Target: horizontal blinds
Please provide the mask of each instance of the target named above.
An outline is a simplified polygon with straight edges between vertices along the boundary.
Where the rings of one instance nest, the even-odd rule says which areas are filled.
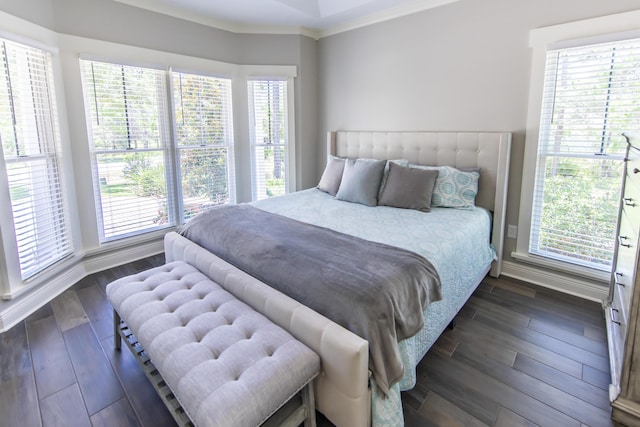
[[[12,212],[22,280],[28,278],[72,253],[71,235],[67,220],[57,148],[59,137],[52,76],[50,54],[41,50],[0,39],[1,54],[0,59],[0,132],[3,156],[9,186]]]
[[[258,200],[274,196],[285,194],[287,190],[286,183],[286,176],[287,168],[286,155],[288,142],[287,103],[287,82],[280,80],[257,80],[248,82],[250,126],[252,150],[254,198]]]
[[[179,160],[178,165],[183,221],[212,206],[234,202],[235,175],[233,171],[233,123],[231,93],[231,80],[199,75],[180,73],[173,73],[173,99],[177,147]]]
[[[125,237],[176,223],[170,212],[167,187],[169,172],[166,166],[168,130],[166,104],[166,83],[164,71],[109,63],[81,60],[81,67],[84,89],[84,97],[93,162],[94,191],[102,241]]]
[[[612,260],[623,166],[622,159],[626,145],[622,132],[640,132],[640,39],[549,51],[547,57],[540,128],[537,168],[529,252],[594,268],[608,269]]]

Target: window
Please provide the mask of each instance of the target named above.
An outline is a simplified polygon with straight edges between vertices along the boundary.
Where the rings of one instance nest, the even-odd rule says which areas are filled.
[[[146,231],[176,222],[168,220],[166,213],[169,204],[167,189],[169,169],[166,162],[169,135],[166,110],[166,88],[165,71],[81,60],[91,154],[97,214],[100,223],[101,240],[108,240]]]
[[[249,122],[252,158],[253,198],[258,200],[274,196],[282,195],[290,191],[289,183],[291,179],[288,159],[290,155],[288,113],[288,86],[287,81],[279,80],[252,80],[248,82],[249,104]]]
[[[233,141],[230,80],[204,76],[85,60],[81,60],[86,111],[88,120],[89,142],[91,146],[96,204],[102,241],[108,241],[178,224],[211,205],[227,203],[234,200],[233,155]],[[172,88],[170,104],[167,96],[169,84]],[[168,129],[175,129],[175,136]]]
[[[640,131],[640,39],[635,39],[551,50],[547,52],[537,153],[537,163],[533,196],[528,253],[595,269],[609,270],[612,261],[622,177],[624,151],[626,146],[622,132],[634,133]]]
[[[71,254],[73,250],[63,193],[60,161],[58,156],[59,142],[58,121],[52,75],[51,54],[42,50],[0,39],[0,138],[4,163],[0,167],[0,178],[8,183],[15,243],[10,246],[17,247],[20,275],[24,280]]]
[[[178,155],[178,164],[180,181],[182,222],[210,206],[229,203],[235,200],[234,156],[231,96],[231,81],[227,79],[180,73],[173,73],[173,98],[175,114]]]

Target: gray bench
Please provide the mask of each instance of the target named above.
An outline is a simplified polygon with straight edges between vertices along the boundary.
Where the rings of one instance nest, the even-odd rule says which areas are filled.
[[[107,286],[107,296],[114,308],[115,344],[119,349],[122,336],[138,358],[157,389],[168,385],[170,393],[160,393],[177,422],[184,425],[185,416],[197,426],[255,426],[276,421],[285,425],[298,425],[304,421],[305,426],[315,426],[315,412],[312,381],[319,372],[320,364],[318,355],[281,328],[232,295],[191,265],[181,261],[177,261],[117,280]],[[302,405],[292,404],[301,392]]]

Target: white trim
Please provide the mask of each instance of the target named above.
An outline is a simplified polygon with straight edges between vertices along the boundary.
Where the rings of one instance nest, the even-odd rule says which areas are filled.
[[[562,42],[562,47],[579,46],[593,43],[593,37],[605,36],[600,40],[604,41],[611,40],[616,40],[616,35],[621,33],[634,32],[640,29],[640,10],[626,12],[562,24],[534,29],[530,31],[529,40],[529,46],[535,49],[547,49],[550,45],[557,49],[557,43]],[[572,42],[573,40],[574,44],[563,44]]]
[[[194,13],[175,7],[160,4],[153,0],[114,0],[121,3],[204,25],[210,27],[238,34],[260,34],[291,35],[302,35],[317,39],[349,31],[423,11],[460,1],[458,0],[415,0],[378,12],[374,13],[323,29],[316,29],[300,26],[295,26],[243,24]]]
[[[159,69],[164,70],[178,63],[181,70],[197,70],[215,75],[228,77],[236,74],[238,66],[234,64],[226,62],[146,48],[70,35],[59,34],[60,48],[65,52],[77,52],[79,59]]]
[[[142,243],[133,247],[123,248],[103,252],[93,256],[88,256],[76,261],[65,269],[59,270],[55,276],[37,286],[32,286],[27,289],[22,297],[17,300],[5,303],[7,307],[0,310],[0,333],[5,332],[18,323],[22,321],[34,312],[85,277],[96,272],[106,270],[127,263],[163,252],[163,237]]]
[[[295,91],[294,77],[287,78],[287,123],[288,141],[285,152],[287,157],[286,170],[286,192],[288,193],[297,191],[297,185],[296,172],[297,168],[296,155],[296,148],[297,144],[296,137],[295,112]]]
[[[238,65],[238,75],[248,80],[276,80],[283,81],[297,77],[297,66],[293,65]]]
[[[640,10],[628,12],[557,25],[531,30],[529,34],[529,46],[533,48],[532,59],[527,120],[523,166],[516,250],[516,254],[528,254],[531,225],[531,219],[537,160],[540,121],[547,50],[550,46],[558,46],[562,43],[586,44],[593,41],[593,37],[598,37],[602,42],[607,35],[617,35],[640,29]],[[566,268],[559,267],[568,273],[573,268],[568,264]],[[588,270],[585,266],[584,271]]]
[[[67,271],[75,267],[82,260],[83,254],[76,254],[68,256],[33,276],[25,280],[21,280],[13,283],[19,283],[1,295],[2,300],[8,301],[13,300],[42,286],[53,281],[56,281],[58,277],[67,273]]]
[[[21,298],[7,308],[0,311],[0,333],[7,331],[43,306],[43,301],[46,302],[50,301],[87,275],[83,265],[81,264],[76,264],[52,280],[41,286],[37,287],[31,292]]]
[[[158,4],[158,2],[153,0],[114,0],[114,1],[131,6],[140,8],[192,22],[225,31],[240,34],[261,34],[294,35],[304,35],[315,39],[319,39],[319,31],[310,28],[299,26],[267,25],[255,25],[244,24],[216,18],[207,15],[194,13],[177,7],[169,6],[165,4]]]
[[[318,38],[322,38],[379,23],[416,13],[457,2],[458,0],[418,0],[413,2],[403,4],[387,10],[372,14],[340,24],[324,30],[320,30]]]
[[[610,271],[593,269],[582,266],[527,253],[512,252],[511,256],[517,260],[530,264],[533,266],[541,267],[557,271],[561,273],[565,273],[602,283],[604,284],[609,282],[611,277]]]
[[[163,237],[145,242],[143,242],[135,246],[104,252],[98,255],[89,257],[83,261],[87,275],[108,269],[140,259],[164,252],[163,243]]]
[[[0,10],[0,38],[2,38],[43,50],[47,51],[53,54],[59,54],[58,45],[58,34],[48,29]]]
[[[516,279],[585,299],[601,303],[608,298],[608,288],[607,283],[601,283],[586,279],[572,277],[563,273],[538,269],[532,266],[508,261],[503,261],[502,266],[502,275]]]

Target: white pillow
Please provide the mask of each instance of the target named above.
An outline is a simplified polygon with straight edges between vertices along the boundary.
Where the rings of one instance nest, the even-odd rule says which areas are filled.
[[[431,207],[444,207],[462,209],[471,209],[475,207],[475,200],[478,190],[479,172],[475,171],[465,172],[450,166],[437,166],[439,167],[417,165],[411,164],[410,166],[422,169],[433,170],[438,170],[438,175],[432,196]]]

